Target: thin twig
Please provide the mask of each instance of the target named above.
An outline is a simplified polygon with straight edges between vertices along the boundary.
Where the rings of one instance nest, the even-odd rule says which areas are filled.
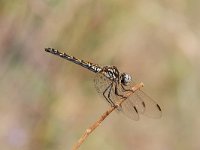
[[[126,99],[121,99],[116,105],[116,107],[111,107],[104,113],[103,113],[99,119],[87,129],[86,130],[79,140],[77,142],[73,147],[72,150],[77,150],[86,139],[101,123],[109,114],[123,103]],[[134,92],[138,90],[145,85],[141,82],[142,83],[136,84],[133,88],[132,86],[132,91],[127,93],[126,96],[127,97],[134,93]]]

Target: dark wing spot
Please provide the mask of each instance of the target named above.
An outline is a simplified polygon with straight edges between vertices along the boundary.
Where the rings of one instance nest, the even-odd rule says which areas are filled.
[[[156,105],[159,110],[160,112],[161,110],[161,109],[159,105],[157,103]]]
[[[138,111],[136,107],[134,105],[134,108],[136,112],[137,114],[138,112]]]
[[[142,104],[145,109],[146,106],[143,100]]]

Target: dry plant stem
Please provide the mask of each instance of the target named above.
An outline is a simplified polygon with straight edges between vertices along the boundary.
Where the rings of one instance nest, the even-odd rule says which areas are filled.
[[[126,99],[121,99],[116,105],[116,107],[110,107],[106,112],[102,114],[100,118],[92,125],[87,129],[86,130],[79,140],[78,141],[74,146],[72,149],[73,150],[77,150],[80,146],[93,131],[98,127],[101,123],[109,114],[123,103]],[[127,97],[134,93],[134,92],[138,90],[145,85],[141,82],[142,83],[137,84],[133,87],[132,88],[132,92],[128,92],[126,95]]]

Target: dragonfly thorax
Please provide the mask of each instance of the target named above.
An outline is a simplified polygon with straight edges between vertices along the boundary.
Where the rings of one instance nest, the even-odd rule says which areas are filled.
[[[104,75],[112,81],[117,81],[118,83],[120,75],[120,74],[118,70],[115,66],[105,66],[104,68],[103,66],[102,72]]]
[[[122,73],[120,77],[121,83],[126,86],[126,85],[130,85],[129,84],[132,80],[132,78],[129,74],[123,73]]]

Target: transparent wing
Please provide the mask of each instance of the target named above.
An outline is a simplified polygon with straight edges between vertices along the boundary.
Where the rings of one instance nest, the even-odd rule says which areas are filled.
[[[109,87],[112,82],[111,80],[102,74],[100,73],[96,73],[94,80],[94,85],[98,93],[102,93]]]
[[[136,92],[131,95],[136,95],[139,100],[140,98],[140,105],[138,105],[138,112],[146,116],[154,118],[160,118],[162,116],[162,112],[160,106],[150,97],[144,92],[141,90],[137,90]],[[136,101],[130,97],[129,99],[132,101]],[[141,104],[142,102],[142,106]]]
[[[162,114],[162,112],[160,106],[151,98],[145,93],[141,90],[137,90],[126,99],[124,103],[122,103],[121,110],[125,116],[126,115],[129,118],[135,120],[139,120],[139,114],[142,114],[149,117],[156,118],[160,118]]]
[[[126,116],[131,119],[136,121],[139,120],[139,116],[138,111],[135,104],[132,102],[136,102],[134,101],[130,101],[129,98],[127,99],[123,102],[121,106],[121,110],[120,111]]]
[[[149,117],[156,118],[160,118],[162,114],[162,112],[160,106],[151,98],[145,93],[141,90],[137,90],[132,94],[122,103],[121,107],[117,109],[118,111],[123,113],[124,115],[133,120],[139,120],[139,114],[142,114]],[[112,83],[112,81],[101,73],[97,73],[94,79],[94,84],[97,91],[97,92],[102,94]],[[115,103],[122,98],[120,98],[120,97],[115,94],[114,89],[115,91],[114,86],[111,89],[110,96],[111,100]],[[121,87],[119,85],[118,90],[120,93],[125,95],[126,94],[121,91],[123,91]],[[135,83],[131,85],[134,86],[135,84]],[[130,85],[129,89],[131,87]]]
[[[94,79],[94,85],[98,93],[100,93],[102,96],[104,92],[105,95],[107,99],[109,97],[111,99],[113,103],[115,103],[120,100],[120,96],[116,95],[115,92],[115,83],[111,83],[114,81],[112,81],[108,78],[102,74],[101,73],[97,73]],[[122,93],[120,86],[118,89],[118,93],[121,94],[123,94],[123,91]],[[112,88],[110,85],[113,84]],[[110,86],[110,89],[108,89],[109,87]],[[106,88],[107,90],[105,93]]]

